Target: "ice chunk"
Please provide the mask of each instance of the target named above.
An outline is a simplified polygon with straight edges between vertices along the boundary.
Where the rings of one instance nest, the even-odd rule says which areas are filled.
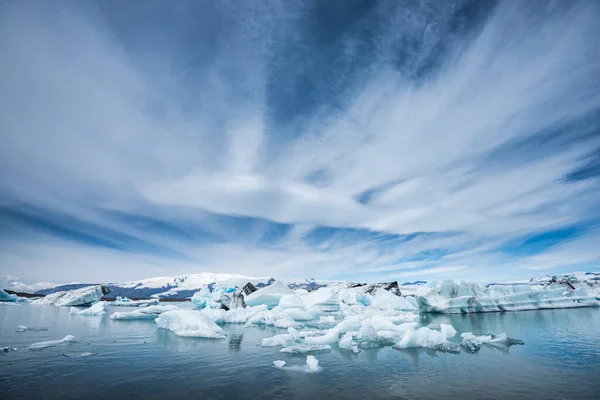
[[[15,347],[0,347],[0,353],[7,353],[12,351],[16,351],[18,349]]]
[[[495,346],[501,346],[508,347],[515,344],[525,344],[520,340],[516,339],[508,338],[506,334],[504,333],[495,336],[493,335],[486,335],[476,336],[470,332],[466,332],[461,334],[462,339],[461,346],[464,350],[473,353],[479,351],[484,344]]]
[[[247,305],[251,306],[255,306],[263,304],[268,306],[270,308],[274,307],[278,305],[280,300],[284,296],[294,294],[294,291],[280,281],[276,281],[269,286],[265,287],[245,296],[245,301]]]
[[[340,309],[338,296],[331,287],[322,287],[302,297],[303,302],[307,306],[313,307],[326,312],[335,312]]]
[[[394,347],[399,348],[425,347],[432,348],[436,346],[449,344],[448,339],[456,335],[456,330],[451,325],[441,324],[440,327],[440,332],[426,327],[422,327],[416,330],[415,330],[413,326],[406,330],[402,338]]]
[[[288,329],[288,333],[291,335],[294,340],[298,340],[299,338],[299,332],[294,328],[293,327],[289,327]]]
[[[208,317],[199,311],[193,310],[178,310],[174,311],[168,311],[161,314],[155,320],[159,328],[170,330],[179,336],[188,337],[213,338],[226,338],[223,330]]]
[[[74,340],[74,336],[72,335],[68,335],[63,338],[64,339],[58,340],[46,341],[34,343],[28,347],[30,348],[28,349],[37,350],[55,346],[60,344],[72,342]]]
[[[416,297],[421,312],[456,313],[529,310],[540,309],[590,307],[598,307],[600,304],[594,296],[586,294],[586,286],[578,283],[569,283],[569,289],[565,291],[565,286],[559,282],[546,285],[494,285],[487,287],[474,283],[463,282],[457,283],[448,280],[446,281],[432,281],[417,290]]]
[[[299,355],[297,354],[316,353],[322,353],[331,351],[331,345],[315,345],[301,344],[282,348],[279,352],[285,353]]]
[[[279,307],[283,309],[294,308],[299,308],[303,309],[305,305],[301,297],[296,294],[289,294],[281,297],[279,301]]]
[[[103,301],[94,304],[88,308],[86,309],[80,310],[74,307],[71,307],[70,314],[73,315],[80,315],[95,316],[102,315],[106,313],[104,309],[107,303]]]
[[[319,311],[313,308],[306,309],[302,308],[288,308],[283,310],[283,313],[288,317],[296,321],[309,321],[319,317]]]
[[[285,361],[281,360],[277,360],[273,361],[273,364],[278,368],[282,368],[286,363]]]
[[[206,315],[218,324],[228,324],[247,323],[247,321],[260,313],[266,311],[266,306],[258,306],[256,307],[238,308],[227,311],[223,309],[218,309],[204,308],[201,312]]]
[[[0,302],[15,302],[19,301],[19,297],[17,295],[13,294],[8,294],[5,290],[1,289],[0,290]]]
[[[31,304],[40,305],[72,306],[83,306],[90,305],[97,302],[106,294],[110,293],[110,289],[105,285],[100,285],[96,286],[91,286],[69,291],[58,292],[48,295],[43,298],[37,299],[32,301]]]
[[[371,306],[382,309],[391,309],[409,311],[418,311],[418,306],[414,297],[408,296],[399,296],[393,293],[382,288],[378,288],[372,295]]]
[[[15,331],[17,332],[34,331],[47,331],[48,329],[49,328],[35,327],[28,327],[24,325],[19,325],[16,329]]]
[[[351,350],[353,352],[358,354],[359,350],[358,346],[354,343],[353,339],[353,335],[350,333],[345,333],[339,340],[338,345],[339,349]]]
[[[110,304],[111,307],[116,306],[139,307],[144,307],[152,305],[159,305],[159,299],[137,300],[132,300],[125,297],[121,297],[117,296],[115,301]]]
[[[118,312],[113,313],[110,317],[110,319],[121,320],[153,320],[159,315],[165,312],[170,311],[178,310],[179,308],[175,306],[170,306],[157,305],[153,306],[149,306],[144,308],[137,309],[132,311]]]
[[[306,359],[306,364],[307,364],[310,371],[314,372],[318,370],[319,368],[318,364],[318,360],[313,356],[312,355],[308,355]]]
[[[275,335],[271,337],[265,338],[262,339],[261,344],[262,347],[269,347],[282,346],[286,347],[289,346],[295,342],[295,339],[293,335],[288,333],[289,334],[281,334]]]
[[[314,345],[319,344],[329,344],[334,343],[338,341],[339,334],[339,330],[336,328],[330,328],[326,334],[319,336],[313,336],[304,338],[304,344],[310,344]]]

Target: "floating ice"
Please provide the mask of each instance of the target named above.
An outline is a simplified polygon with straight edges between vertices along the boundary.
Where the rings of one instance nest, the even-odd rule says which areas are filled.
[[[248,306],[266,305],[270,308],[277,306],[280,300],[283,296],[294,294],[294,291],[292,290],[286,285],[280,281],[276,281],[269,286],[265,287],[245,296],[245,301]]]
[[[70,312],[71,315],[83,315],[92,316],[103,315],[106,313],[104,309],[107,303],[103,301],[94,304],[88,308],[86,309],[80,310],[74,307],[71,307]]]
[[[55,346],[60,344],[72,342],[73,341],[75,337],[72,335],[68,335],[63,338],[64,339],[58,340],[46,341],[34,343],[28,347],[30,348],[28,349],[34,350],[38,350],[46,348]]]
[[[466,332],[461,334],[462,339],[461,346],[464,350],[469,352],[474,353],[480,350],[483,345],[499,346],[506,347],[510,347],[511,345],[520,344],[520,345],[525,344],[520,340],[516,339],[508,338],[506,334],[504,333],[497,335],[488,335],[476,336],[470,332]]]
[[[338,346],[339,349],[351,350],[352,352],[356,353],[360,352],[358,347],[353,340],[353,335],[350,333],[346,333],[339,339]]]
[[[411,324],[402,337],[402,339],[393,347],[398,348],[402,348],[423,347],[432,348],[449,344],[448,339],[456,335],[456,330],[451,325],[443,324],[440,325],[440,331],[429,329],[431,328],[423,327],[415,330],[413,325]]]
[[[15,347],[0,347],[0,353],[7,353],[12,351],[16,351],[18,349]]]
[[[307,306],[316,308],[321,311],[328,312],[335,312],[340,309],[338,296],[331,287],[322,287],[302,297],[303,302]]]
[[[301,344],[282,348],[279,352],[285,353],[299,355],[297,354],[318,353],[322,353],[331,351],[331,345],[324,345],[316,344],[312,345],[308,344]]]
[[[73,357],[79,357],[84,358],[98,355],[98,353],[92,352],[83,352],[81,353],[63,353],[63,356],[66,357],[72,358]]]
[[[24,325],[19,325],[15,330],[16,332],[35,331],[47,331],[48,329],[49,328],[33,327],[28,327]]]
[[[168,329],[175,333],[176,335],[186,337],[219,338],[225,338],[224,331],[208,317],[199,311],[193,310],[177,310],[175,311],[168,311],[161,314],[155,320],[159,328]]]
[[[286,347],[292,345],[296,340],[293,335],[288,333],[289,334],[280,334],[270,337],[261,339],[261,347],[269,347],[282,346]]]
[[[153,320],[159,315],[165,312],[170,311],[178,310],[179,308],[175,306],[170,306],[156,305],[142,308],[131,311],[121,312],[116,312],[111,315],[109,319],[122,320]]]
[[[102,285],[91,286],[69,291],[58,292],[51,294],[39,299],[33,300],[30,304],[39,305],[73,306],[81,306],[90,305],[97,302],[106,294],[110,293],[108,286]]]
[[[115,301],[110,304],[111,307],[117,306],[136,307],[144,307],[152,305],[159,305],[159,299],[137,300],[132,300],[128,298],[124,297],[117,296]]]
[[[405,296],[399,296],[388,291],[382,288],[378,288],[375,292],[370,302],[370,306],[382,309],[391,309],[409,311],[418,311],[418,306],[414,298]]]
[[[591,307],[598,307],[600,304],[595,297],[587,294],[585,286],[577,287],[569,283],[554,283],[547,285],[493,285],[486,288],[480,284],[463,282],[457,283],[450,280],[430,282],[417,290],[416,297],[420,312],[456,313],[532,310],[541,309]]]
[[[5,290],[1,289],[0,290],[0,302],[18,302],[20,298],[17,295],[13,294],[8,294]]]
[[[318,345],[336,343],[338,339],[340,331],[336,328],[333,328],[328,330],[326,334],[319,336],[312,336],[304,338],[304,343],[311,345]]]
[[[294,308],[304,308],[304,303],[301,297],[296,294],[289,294],[281,297],[279,301],[279,307],[283,309]]]
[[[281,360],[277,360],[273,361],[273,364],[278,368],[282,368],[286,363],[285,361]]]
[[[319,369],[318,365],[318,361],[314,356],[310,355],[308,355],[306,359],[306,364],[307,364],[310,371],[314,372],[318,370]]]
[[[249,319],[262,312],[266,312],[266,306],[255,306],[257,307],[238,308],[227,311],[223,309],[205,308],[200,311],[206,315],[217,324],[230,324],[247,323]],[[273,320],[271,325],[275,323]]]

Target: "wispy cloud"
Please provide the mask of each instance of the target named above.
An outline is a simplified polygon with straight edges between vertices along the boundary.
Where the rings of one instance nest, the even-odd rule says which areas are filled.
[[[31,281],[110,281],[205,270],[265,275],[377,280],[404,276],[433,278],[457,275],[495,279],[506,275],[572,269],[573,264],[596,268],[600,251],[596,246],[600,193],[597,174],[600,120],[600,7],[593,2],[449,2],[375,3],[364,10],[329,2],[194,2],[127,4],[43,1],[5,4],[0,8],[0,174],[1,271]],[[526,238],[576,226],[587,227],[576,234],[567,233],[532,250]]]

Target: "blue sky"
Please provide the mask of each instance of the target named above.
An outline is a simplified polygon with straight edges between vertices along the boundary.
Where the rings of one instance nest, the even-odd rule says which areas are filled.
[[[176,1],[0,1],[0,279],[17,287],[33,289],[50,283],[119,281],[206,271],[265,276],[377,281],[450,278],[496,280],[578,270],[597,270],[600,263],[600,9],[598,2],[494,1]]]

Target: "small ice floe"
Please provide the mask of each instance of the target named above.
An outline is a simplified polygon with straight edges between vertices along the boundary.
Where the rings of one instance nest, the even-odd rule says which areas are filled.
[[[38,342],[34,343],[28,347],[30,348],[28,349],[35,350],[39,350],[59,345],[64,343],[68,343],[73,341],[75,337],[72,335],[68,335],[63,338],[64,339],[57,340]]]
[[[140,308],[132,311],[118,312],[113,313],[110,317],[110,319],[119,320],[152,320],[156,319],[156,317],[165,312],[179,310],[178,306],[173,306],[169,305],[165,306],[161,305],[156,305],[152,306],[148,306],[144,308]]]
[[[64,358],[65,357],[72,358],[84,358],[94,356],[95,356],[99,353],[91,352],[84,352],[80,353],[63,353]]]
[[[71,315],[77,315],[94,316],[103,315],[106,313],[104,309],[107,303],[103,301],[101,301],[94,304],[88,308],[81,310],[78,309],[74,307],[71,307],[70,312]]]
[[[312,355],[308,355],[306,359],[306,365],[300,366],[298,365],[286,366],[286,362],[282,360],[273,361],[273,363],[276,368],[283,369],[290,371],[305,372],[311,373],[319,371],[320,369],[318,360]]]
[[[0,353],[7,353],[12,351],[16,351],[18,349],[15,347],[0,347]]]
[[[324,345],[318,345],[299,344],[301,345],[296,345],[282,348],[279,352],[297,355],[301,354],[316,353],[325,353],[331,351],[331,346],[326,344]]]
[[[191,310],[177,310],[175,311],[168,311],[161,314],[155,320],[157,327],[170,330],[179,336],[187,337],[210,338],[222,339],[226,337],[225,332],[208,317],[199,311]]]
[[[441,324],[440,327],[440,331],[434,330],[426,327],[422,327],[418,329],[414,329],[414,326],[411,326],[407,329],[402,338],[394,347],[399,349],[410,348],[417,348],[419,347],[448,352],[456,352],[456,346],[449,342],[448,339],[455,336],[457,332],[451,325]]]
[[[28,327],[24,325],[19,325],[15,330],[16,332],[35,331],[47,331],[48,329],[49,328],[33,327]]]
[[[358,353],[360,351],[356,343],[355,343],[353,339],[353,335],[350,333],[346,333],[339,339],[338,346],[339,349],[350,350],[354,353]]]
[[[474,353],[480,350],[483,345],[486,345],[503,348],[507,348],[513,345],[522,345],[525,343],[521,340],[509,338],[505,333],[497,335],[486,335],[476,336],[470,332],[466,332],[461,334],[462,339],[461,346],[466,352]]]

